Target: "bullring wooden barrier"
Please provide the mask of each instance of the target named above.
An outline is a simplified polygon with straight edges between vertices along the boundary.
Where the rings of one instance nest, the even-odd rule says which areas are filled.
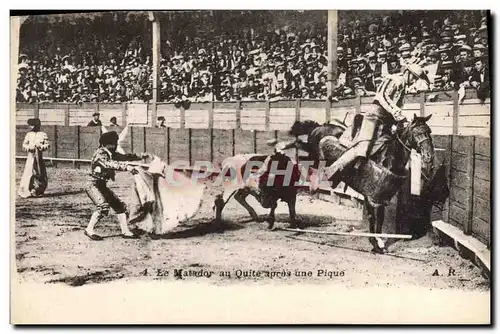
[[[187,110],[170,103],[158,103],[155,110],[153,104],[135,103],[119,103],[115,104],[95,103],[74,104],[52,103],[34,104],[16,103],[16,125],[26,124],[26,120],[31,117],[39,117],[44,125],[85,126],[92,118],[92,114],[97,111],[101,113],[101,119],[104,125],[109,124],[110,117],[116,117],[119,125],[124,126],[128,123],[137,126],[151,127],[157,116],[165,116],[167,127],[174,129],[254,130],[265,131],[274,130],[281,131],[289,129],[294,121],[310,119],[321,123],[335,119],[345,120],[349,124],[356,113],[363,113],[372,102],[373,97],[358,97],[333,102],[310,100],[214,102],[192,103]],[[474,90],[468,89],[462,103],[458,102],[458,93],[454,91],[430,92],[406,96],[403,113],[410,119],[416,114],[420,116],[434,115],[428,123],[435,134],[476,135],[490,137],[490,99],[481,104]]]
[[[143,152],[152,153],[164,159],[169,163],[181,160],[193,165],[195,161],[209,161],[219,166],[223,159],[239,153],[272,153],[273,149],[266,142],[271,139],[291,139],[285,131],[259,131],[235,129],[230,130],[212,129],[183,129],[139,127],[129,127],[129,132],[122,145],[125,150],[138,153]],[[98,140],[102,131],[99,127],[50,125],[42,125],[41,130],[47,133],[51,146],[44,156],[55,158],[80,159],[91,159],[92,155],[98,146]],[[22,148],[22,143],[26,134],[29,130],[28,125],[17,125],[16,130],[16,156],[22,156],[26,155]],[[108,128],[119,133],[124,129],[121,127]]]
[[[442,150],[437,151],[437,159],[438,163],[444,162],[446,167],[450,190],[450,195],[445,205],[441,216],[434,216],[433,220],[440,219],[449,224],[458,228],[466,235],[470,235],[479,240],[489,248],[491,243],[491,190],[490,186],[491,180],[491,143],[489,138],[478,136],[467,136],[449,135],[447,136],[433,136],[434,146]]]

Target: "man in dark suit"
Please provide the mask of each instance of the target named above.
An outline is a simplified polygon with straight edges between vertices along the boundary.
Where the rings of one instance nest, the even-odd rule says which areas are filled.
[[[87,125],[88,126],[102,126],[102,123],[99,118],[100,117],[100,113],[96,112],[92,114],[93,118]]]
[[[473,71],[471,79],[471,83],[473,86],[477,86],[481,84],[489,81],[489,71],[486,64],[485,59],[484,57],[479,57],[474,59],[474,71]]]
[[[489,80],[490,82],[489,73],[489,69],[488,69],[485,57],[479,57],[474,60],[474,69],[470,80],[471,86],[477,89],[479,99],[482,100],[486,99],[489,95],[490,87]]]
[[[376,34],[374,33],[370,33],[369,36],[369,40],[365,47],[365,52],[369,52],[371,51],[376,52],[378,49],[379,48],[379,44],[377,40],[376,39]]]
[[[457,73],[456,79],[457,90],[459,86],[470,87],[471,87],[471,80],[473,72],[473,61],[469,59],[461,62],[460,65],[459,69]]]

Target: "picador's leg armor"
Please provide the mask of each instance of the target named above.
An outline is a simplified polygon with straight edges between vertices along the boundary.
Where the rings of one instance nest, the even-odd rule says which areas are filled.
[[[374,141],[375,134],[377,130],[379,122],[377,116],[366,115],[363,120],[358,138],[355,144],[350,148],[338,159],[331,165],[325,168],[325,175],[328,180],[334,179],[338,173],[355,161],[359,157],[368,158]]]

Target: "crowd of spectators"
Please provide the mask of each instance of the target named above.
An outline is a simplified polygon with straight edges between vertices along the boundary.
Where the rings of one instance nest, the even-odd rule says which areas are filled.
[[[489,94],[488,28],[487,19],[484,12],[419,12],[411,11],[364,22],[357,20],[340,20],[337,51],[338,79],[332,96],[327,97],[327,45],[326,22],[316,26],[270,30],[265,27],[244,27],[220,34],[216,31],[199,32],[190,28],[172,39],[167,35],[162,41],[160,69],[159,100],[167,102],[186,100],[193,102],[216,101],[284,99],[336,99],[358,95],[373,95],[383,75],[401,72],[406,62],[417,62],[425,68],[431,82],[429,87],[421,81],[409,88],[409,92],[459,89],[472,86],[482,94]],[[16,100],[20,102],[105,102],[150,101],[152,97],[152,71],[150,23],[144,17],[124,16],[118,19],[104,16],[51,22],[33,22],[25,34],[21,33],[21,49]],[[32,27],[43,24],[50,30],[36,29]],[[109,20],[114,20],[113,30],[109,26]]]

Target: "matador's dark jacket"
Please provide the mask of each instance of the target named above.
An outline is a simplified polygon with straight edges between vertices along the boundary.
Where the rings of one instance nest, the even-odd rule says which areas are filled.
[[[91,161],[91,170],[90,174],[91,180],[96,181],[102,181],[115,180],[115,171],[127,171],[127,165],[121,161],[134,161],[141,160],[141,158],[135,154],[122,154],[117,152],[113,153],[104,147],[100,147],[94,154]]]

